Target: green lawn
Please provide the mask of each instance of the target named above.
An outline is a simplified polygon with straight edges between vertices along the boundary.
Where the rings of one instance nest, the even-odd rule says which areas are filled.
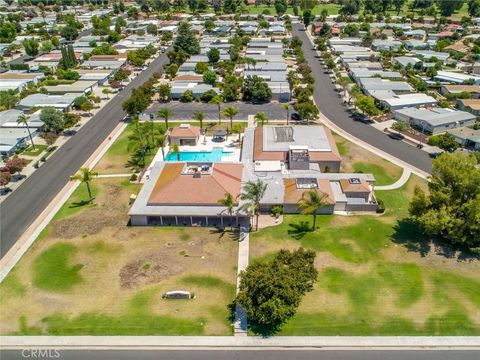
[[[317,251],[316,265],[320,275],[312,292],[307,294],[300,305],[297,314],[283,326],[280,335],[471,335],[480,335],[480,321],[476,315],[480,312],[480,266],[477,259],[467,263],[425,251],[425,246],[429,244],[405,218],[408,213],[408,205],[415,185],[426,186],[423,181],[414,176],[402,189],[391,191],[378,191],[376,196],[385,202],[388,211],[382,216],[317,216],[317,232],[311,232],[312,217],[288,214],[280,225],[266,228],[251,234],[250,253],[252,261],[263,261],[270,258],[281,248],[293,249],[302,246]]]
[[[357,162],[353,164],[354,172],[365,173],[369,173],[373,174],[376,180],[376,185],[388,185],[393,183],[400,177],[402,173],[402,169],[398,168],[394,171],[395,175],[391,176],[392,175],[386,173],[384,167],[377,164],[368,163],[364,162]],[[385,160],[382,160],[387,164],[389,162]]]
[[[32,156],[36,156],[43,152],[48,146],[46,145],[35,145],[35,149],[34,150],[32,146],[30,146],[23,151],[22,154],[23,155]]]
[[[326,4],[324,5],[319,5],[315,6],[312,10],[312,15],[319,15],[323,9],[327,10],[329,15],[335,15],[339,13],[340,6],[336,4]],[[248,6],[248,12],[251,14],[262,14],[265,10],[269,10],[271,15],[277,15],[276,11],[274,6],[268,6],[264,5],[258,6],[250,5],[252,6]],[[289,6],[286,13],[292,15],[293,15],[293,7]],[[299,8],[299,16],[303,13]]]

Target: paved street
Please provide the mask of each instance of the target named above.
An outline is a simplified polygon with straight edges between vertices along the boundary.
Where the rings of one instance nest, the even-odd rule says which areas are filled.
[[[154,103],[146,112],[149,114],[156,114],[160,108],[169,108],[174,112],[173,120],[191,120],[193,111],[204,111],[206,121],[218,121],[218,110],[216,105],[201,102],[183,103],[175,101],[170,103]],[[259,112],[265,112],[270,120],[286,120],[286,112],[279,103],[257,104],[253,104],[241,102],[224,103],[221,107],[232,106],[237,108],[239,112],[234,118],[234,120],[247,120],[248,115],[255,114]],[[222,121],[228,121],[230,120],[222,116]]]
[[[183,351],[167,351],[161,350],[157,351],[141,350],[120,351],[110,350],[59,350],[58,357],[54,350],[50,350],[50,356],[32,356],[31,350],[24,350],[23,357],[21,350],[10,350],[0,352],[1,360],[12,360],[30,358],[55,358],[63,360],[81,360],[85,359],[92,360],[129,359],[184,360],[248,360],[252,359],[267,360],[384,360],[477,360],[480,353],[473,351],[434,351],[378,350],[373,351],[363,350],[356,351],[352,350],[268,350],[255,351],[251,350],[239,351],[226,351],[222,350],[204,351],[199,350]]]
[[[367,124],[353,120],[343,104],[341,99],[335,89],[328,74],[325,74],[322,66],[316,56],[316,52],[313,48],[301,24],[293,24],[292,35],[298,35],[303,42],[302,48],[304,52],[306,60],[312,68],[312,74],[315,79],[315,91],[314,95],[315,101],[321,112],[333,122],[347,132],[377,148],[386,152],[426,172],[431,172],[431,160],[427,153],[401,141],[391,139],[384,133]]]
[[[70,176],[78,170],[125,116],[121,106],[122,102],[129,97],[132,89],[144,83],[153,73],[162,71],[162,67],[169,60],[164,53],[150,64],[149,68],[137,76],[122,92],[117,95],[56,152],[14,192],[0,205],[0,254],[2,258],[26,229],[51,201],[69,180]]]

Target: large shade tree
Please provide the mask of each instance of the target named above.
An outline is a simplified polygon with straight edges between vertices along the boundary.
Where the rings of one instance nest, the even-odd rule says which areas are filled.
[[[448,244],[460,245],[472,248],[480,248],[480,170],[476,156],[457,153],[444,153],[433,161],[431,180],[428,184],[428,194],[418,187],[415,190],[415,194],[410,204],[409,211],[414,221],[427,236],[434,237]]]

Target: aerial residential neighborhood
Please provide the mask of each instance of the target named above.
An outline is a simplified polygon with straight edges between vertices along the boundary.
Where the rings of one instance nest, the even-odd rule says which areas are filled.
[[[227,358],[332,359],[477,359],[480,339],[480,0],[326,0],[50,1],[0,0],[0,353],[2,358],[124,358],[207,359]]]

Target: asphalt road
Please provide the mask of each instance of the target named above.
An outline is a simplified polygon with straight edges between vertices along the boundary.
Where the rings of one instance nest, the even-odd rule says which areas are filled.
[[[373,351],[363,350],[358,351],[352,350],[339,350],[335,351],[327,350],[286,350],[278,351],[268,350],[254,351],[250,350],[240,351],[226,351],[222,350],[206,351],[195,350],[189,351],[160,351],[137,350],[125,351],[103,350],[59,350],[57,354],[54,349],[42,356],[33,356],[32,350],[18,350],[0,351],[0,359],[5,360],[11,360],[33,358],[72,360],[107,360],[114,359],[118,360],[127,359],[186,360],[248,360],[252,359],[259,360],[418,360],[475,360],[479,358],[479,352],[471,351],[432,351],[378,350]]]
[[[124,117],[125,115],[121,107],[122,102],[130,96],[131,90],[147,81],[154,72],[161,72],[164,64],[169,61],[165,53],[156,58],[146,70],[142,72],[127,86],[105,106],[72,137],[61,147],[36,171],[0,205],[0,257],[4,256],[25,230],[46,207],[69,180],[70,176],[74,174],[86,161],[107,137]]]
[[[315,87],[314,98],[317,105],[322,113],[333,122],[347,132],[377,148],[382,150],[412,165],[419,169],[431,173],[432,160],[427,153],[403,142],[389,138],[386,134],[370,125],[357,121],[353,120],[335,89],[329,75],[324,73],[324,69],[316,56],[316,52],[313,48],[301,24],[293,24],[292,35],[298,35],[303,43],[302,47],[306,61],[310,64],[315,81]]]
[[[216,105],[212,104],[199,102],[183,103],[176,101],[175,102],[165,103],[155,103],[145,112],[149,114],[156,114],[160,108],[169,108],[174,112],[173,120],[191,120],[193,111],[204,111],[206,121],[214,121],[218,120],[218,109]],[[220,107],[232,106],[238,109],[239,113],[234,118],[234,120],[247,120],[248,115],[255,114],[259,112],[265,112],[269,120],[286,120],[286,112],[279,103],[255,104],[240,102],[235,102],[233,103],[225,103]],[[229,119],[222,116],[222,121],[228,121]]]

